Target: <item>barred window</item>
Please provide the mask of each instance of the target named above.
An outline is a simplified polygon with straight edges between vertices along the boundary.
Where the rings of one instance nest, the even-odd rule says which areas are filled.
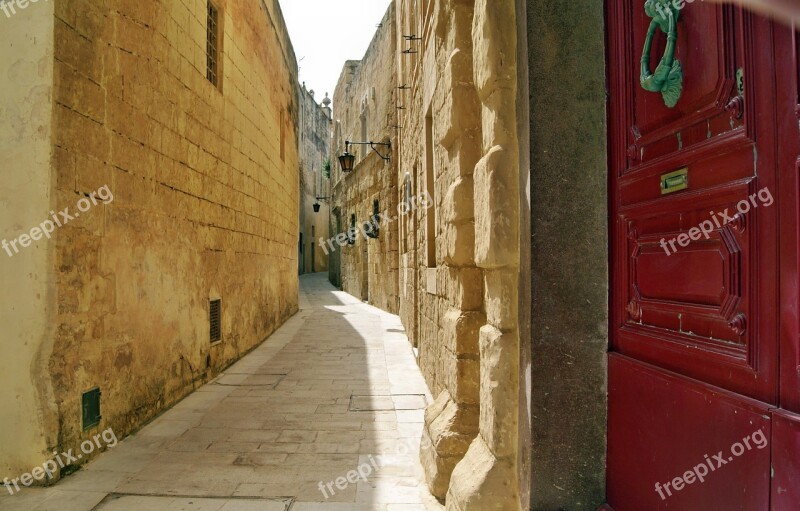
[[[210,0],[207,5],[207,79],[216,87],[220,86],[219,68],[220,54],[220,46],[219,41],[220,37],[219,28],[219,10]]]

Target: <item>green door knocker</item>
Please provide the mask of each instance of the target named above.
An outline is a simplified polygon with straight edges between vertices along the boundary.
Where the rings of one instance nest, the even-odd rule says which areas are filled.
[[[677,104],[682,92],[683,73],[680,61],[675,58],[677,39],[677,23],[680,11],[671,0],[645,0],[645,11],[648,17],[652,18],[648,31],[641,60],[641,69],[640,84],[646,90],[652,92],[660,92],[667,107],[672,108]],[[650,70],[650,57],[653,39],[658,28],[667,35],[667,44],[665,52],[654,73]]]

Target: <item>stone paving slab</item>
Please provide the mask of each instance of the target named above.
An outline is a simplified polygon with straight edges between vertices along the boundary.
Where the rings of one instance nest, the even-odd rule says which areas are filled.
[[[95,511],[134,511],[151,510],[178,511],[287,511],[292,503],[291,499],[272,500],[254,499],[210,499],[140,496],[118,496],[114,495],[109,497],[97,507]]]
[[[301,276],[301,311],[261,345],[213,381],[197,390],[136,434],[128,438],[78,472],[49,489],[25,489],[17,496],[0,495],[0,508],[4,511],[143,511],[251,511],[415,511],[444,509],[427,491],[418,459],[425,405],[432,399],[419,371],[398,317],[381,311],[331,287],[324,274]]]

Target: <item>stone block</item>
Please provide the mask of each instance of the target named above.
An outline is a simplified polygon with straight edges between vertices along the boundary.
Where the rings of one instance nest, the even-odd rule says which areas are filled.
[[[475,174],[475,229],[480,235],[476,236],[476,263],[483,268],[495,268],[518,264],[519,258],[518,248],[519,244],[519,200],[517,196],[519,185],[517,181],[518,165],[514,152],[500,146],[495,146],[483,157],[476,167]]]
[[[445,346],[452,352],[458,356],[471,355],[478,356],[479,352],[479,333],[480,329],[485,323],[485,317],[481,312],[473,311],[462,311],[455,309],[450,309],[443,315],[442,322],[442,329],[445,334]]]
[[[469,221],[462,223],[449,223],[444,226],[442,234],[442,240],[443,258],[445,263],[452,267],[474,266],[474,253],[475,235],[474,222]]]
[[[488,324],[491,324],[504,331],[516,328],[518,321],[518,297],[519,275],[514,266],[495,270],[485,270],[484,275],[484,307]]]
[[[442,267],[440,273],[444,282],[440,283],[442,289],[446,289],[446,295],[454,307],[466,311],[473,311],[480,310],[482,306],[483,296],[483,288],[482,269],[473,267],[462,267],[458,268]]]
[[[476,0],[473,22],[474,69],[476,87],[482,99],[488,97],[496,88],[507,88],[513,91],[516,84],[517,64],[516,31],[508,28],[515,26],[516,15],[514,3],[507,1],[485,0]]]
[[[426,412],[420,457],[426,476],[431,493],[440,498],[444,497],[450,482],[450,475],[457,462],[462,458],[472,440],[478,434],[478,411],[476,407],[458,406],[451,398],[447,391],[442,391]]]
[[[517,480],[518,476],[513,458],[497,459],[479,435],[472,443],[464,457],[453,470],[450,487],[447,493],[446,504],[446,511],[521,511]]]
[[[491,325],[484,325],[480,331],[480,358],[481,364],[480,405],[480,415],[481,433],[487,445],[497,457],[516,456],[518,429],[518,417],[519,347],[519,338],[516,330],[504,333]]]
[[[447,373],[450,381],[448,386],[453,399],[456,403],[461,404],[478,406],[480,402],[480,361],[476,358],[457,358],[453,357],[453,362],[448,369]]]
[[[474,219],[474,211],[473,207],[474,195],[473,179],[469,176],[463,177],[456,177],[453,182],[449,185],[442,202],[439,214],[443,223],[462,223],[470,221]]]

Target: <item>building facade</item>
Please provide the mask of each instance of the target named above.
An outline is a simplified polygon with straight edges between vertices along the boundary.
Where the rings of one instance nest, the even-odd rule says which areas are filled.
[[[120,438],[133,431],[259,344],[298,309],[298,98],[297,65],[277,0],[242,2],[222,0],[100,2],[56,0],[28,5],[0,30],[1,111],[9,114],[1,142],[7,173],[0,223],[11,248],[2,254],[4,354],[0,359],[0,378],[4,391],[0,400],[0,470],[9,474],[23,473],[59,452],[74,448],[103,428],[112,428]]]
[[[415,212],[400,228],[400,315],[419,356],[419,363],[436,400],[427,410],[421,457],[432,493],[445,501],[448,510],[497,509],[572,510],[657,509],[667,504],[682,509],[736,508],[779,511],[794,509],[800,499],[797,460],[800,437],[800,380],[798,370],[798,204],[796,168],[800,153],[798,125],[798,33],[788,17],[781,22],[726,3],[609,0],[603,3],[397,0],[398,81],[401,92],[398,185],[400,198],[427,189],[435,207]],[[751,461],[703,480],[703,454],[719,452],[714,471],[746,454]]]
[[[330,180],[331,162],[330,158],[331,120],[331,101],[327,94],[320,104],[316,102],[314,90],[307,90],[304,82],[299,90],[300,191],[300,232],[299,249],[300,273],[328,272],[328,257],[318,244],[320,239],[327,240],[329,236],[330,198]]]
[[[401,223],[400,275],[401,316],[412,343],[418,347],[419,364],[436,400],[427,408],[421,457],[431,491],[453,510],[518,509],[526,507],[529,432],[525,388],[520,386],[527,364],[520,340],[526,337],[526,283],[519,278],[527,266],[521,233],[527,232],[523,204],[526,132],[518,130],[518,112],[526,112],[527,93],[518,95],[518,67],[517,6],[511,1],[397,1],[398,81],[403,87],[399,101],[401,105],[398,186],[402,199],[422,192],[432,197],[433,207],[420,209]]]
[[[331,239],[324,248],[331,256],[331,281],[347,292],[389,312],[398,312],[398,224],[397,161],[395,147],[397,139],[397,103],[395,10],[393,4],[388,10],[363,59],[346,63],[335,91],[333,103],[335,120],[332,147],[332,232],[348,235],[348,239],[343,245]],[[348,148],[356,156],[353,172],[343,172],[337,158],[346,151],[346,142],[356,143]],[[377,143],[373,149],[367,142]]]

